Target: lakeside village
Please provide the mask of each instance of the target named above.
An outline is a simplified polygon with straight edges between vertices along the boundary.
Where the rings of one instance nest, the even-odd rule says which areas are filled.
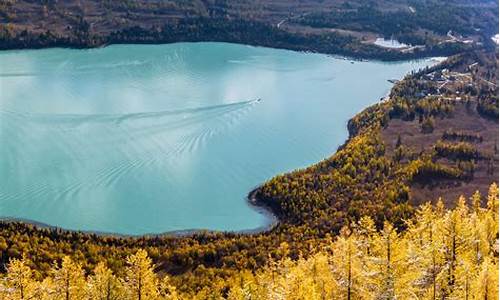
[[[423,71],[421,76],[419,78],[419,84],[423,85],[426,87],[414,92],[411,98],[419,99],[427,97],[439,97],[444,100],[450,100],[461,101],[474,100],[474,97],[470,97],[471,94],[473,96],[478,93],[470,92],[482,86],[486,86],[486,88],[496,89],[498,84],[487,80],[477,75],[479,71],[479,62],[473,62],[475,63],[468,64],[462,72],[452,71],[446,68],[434,70],[431,68],[429,72]],[[389,82],[396,84],[401,80],[390,79]],[[389,96],[381,99],[383,101],[387,100]]]

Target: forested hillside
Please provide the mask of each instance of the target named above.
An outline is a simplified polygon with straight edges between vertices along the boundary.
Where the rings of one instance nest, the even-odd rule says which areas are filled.
[[[358,114],[347,124],[352,137],[336,154],[313,166],[274,178],[266,183],[257,191],[257,198],[294,224],[313,224],[318,233],[334,229],[339,230],[344,221],[370,214],[379,226],[387,219],[396,222],[412,214],[412,203],[418,202],[422,191],[449,187],[448,191],[429,193],[434,196],[446,194],[455,189],[470,193],[477,189],[485,191],[490,182],[498,180],[498,86],[493,82],[498,82],[498,58],[495,52],[470,52],[453,57],[439,65],[410,75],[396,84],[388,98]],[[477,136],[481,141],[464,142],[449,135]]]
[[[0,296],[4,299],[220,299],[336,299],[498,299],[498,185],[492,184],[486,199],[486,206],[481,208],[481,195],[477,192],[468,200],[462,196],[457,200],[455,209],[446,210],[442,202],[438,202],[435,207],[428,203],[419,207],[414,217],[405,221],[406,230],[399,232],[390,222],[385,222],[381,230],[377,230],[374,221],[368,215],[342,228],[339,236],[325,239],[294,260],[289,257],[289,246],[285,241],[279,246],[280,259],[270,259],[265,266],[258,271],[243,270],[227,278],[225,282],[195,293],[183,294],[173,286],[169,277],[154,273],[154,266],[146,251],[141,250],[127,257],[123,276],[116,277],[104,262],[99,262],[92,272],[85,273],[80,262],[65,256],[60,264],[56,262],[52,265],[48,277],[37,279],[28,259],[12,259],[8,265],[7,272],[0,283]]]
[[[199,0],[177,1],[140,0],[99,1],[95,0],[45,1],[7,0],[0,3],[0,49],[54,47],[94,47],[116,43],[165,43],[189,41],[211,41],[232,42],[271,47],[345,55],[360,58],[374,58],[386,60],[393,60],[427,56],[449,55],[472,49],[492,46],[491,36],[498,33],[498,1],[444,1],[440,0],[424,1],[395,0],[387,1],[335,0],[325,1],[309,0],[305,1],[291,0],[253,1]],[[401,49],[391,49],[373,44],[377,37],[395,38],[412,46]]]

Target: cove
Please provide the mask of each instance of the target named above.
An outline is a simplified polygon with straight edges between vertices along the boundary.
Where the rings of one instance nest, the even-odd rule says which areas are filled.
[[[386,63],[373,61],[355,62],[331,56],[234,44],[205,42],[161,45],[116,45],[90,50],[53,49],[0,52],[0,216],[35,221],[68,229],[133,235],[195,229],[242,231],[268,226],[271,218],[247,204],[246,196],[251,189],[278,174],[307,166],[331,155],[347,137],[347,120],[388,93],[391,87],[388,79],[401,78],[408,72],[432,64],[431,60]]]

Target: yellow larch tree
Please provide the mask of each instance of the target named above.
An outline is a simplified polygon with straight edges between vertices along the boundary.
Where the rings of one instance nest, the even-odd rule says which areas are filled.
[[[87,278],[87,296],[89,299],[102,300],[116,300],[123,299],[125,295],[122,283],[105,264],[101,262],[95,268],[92,275]]]
[[[482,263],[480,267],[478,276],[471,282],[471,291],[469,299],[486,300],[491,300],[498,299],[499,291],[499,284],[498,280],[499,276],[499,271],[498,262],[495,264],[488,256]]]
[[[453,210],[447,212],[443,218],[443,222],[439,229],[441,230],[442,248],[445,260],[445,263],[442,267],[437,277],[439,288],[438,294],[440,298],[448,298],[457,287],[457,267],[460,262],[458,257],[469,248],[467,246],[470,241],[470,230],[466,221],[467,219],[468,209],[466,205],[465,199],[462,195],[457,202],[457,207]]]
[[[159,285],[160,291],[160,298],[166,300],[176,300],[180,299],[178,294],[175,286],[171,284],[170,279],[168,275],[165,275],[161,280]]]
[[[43,281],[39,282],[36,283],[34,296],[33,299],[36,300],[53,300],[54,298],[55,293],[56,289],[53,279],[50,277],[46,277]]]
[[[374,244],[372,254],[368,259],[368,282],[371,284],[372,294],[371,298],[379,299],[392,299],[401,298],[406,299],[405,295],[412,295],[413,291],[412,285],[410,281],[406,276],[412,273],[411,266],[407,264],[405,253],[406,245],[406,241],[399,236],[392,224],[385,222],[384,226],[381,232],[374,236]]]
[[[259,297],[259,291],[256,280],[255,276],[249,270],[245,270],[233,278],[231,284],[230,283],[231,288],[228,294],[228,299],[231,300],[262,299],[265,299]]]
[[[442,221],[442,216],[434,209],[430,203],[425,203],[417,211],[413,219],[406,222],[407,228],[404,235],[407,242],[408,251],[412,257],[413,262],[415,262],[413,271],[415,276],[414,281],[415,286],[414,291],[415,295],[421,298],[430,299],[437,299],[437,276],[445,261],[442,249],[442,233],[439,229]]]
[[[330,259],[331,271],[334,278],[334,285],[332,285],[334,296],[332,299],[359,299],[366,298],[369,293],[369,289],[366,282],[363,277],[364,275],[362,271],[363,264],[362,260],[363,254],[363,248],[364,244],[358,242],[355,235],[350,233],[352,232],[345,227],[338,238],[333,244],[331,250],[333,254]]]
[[[7,275],[4,279],[4,283],[0,292],[1,299],[12,300],[24,300],[31,299],[35,296],[36,290],[36,283],[33,278],[33,272],[31,268],[26,264],[24,260],[12,259],[8,265],[7,270]]]
[[[76,300],[85,299],[85,275],[80,264],[74,262],[69,256],[64,256],[60,267],[56,262],[52,270],[53,292],[52,296],[54,300]]]
[[[128,257],[127,260],[125,283],[128,299],[139,300],[147,300],[158,299],[160,295],[158,285],[159,287],[159,280],[154,272],[152,260],[148,256],[147,252],[141,248],[137,253]]]
[[[54,288],[52,299],[57,300],[76,300],[85,299],[85,285],[86,287],[85,275],[79,263],[75,263],[69,256],[63,258],[61,265],[55,264],[52,270],[52,277]]]

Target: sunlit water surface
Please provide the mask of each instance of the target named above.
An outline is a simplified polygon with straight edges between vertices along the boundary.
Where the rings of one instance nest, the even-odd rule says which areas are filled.
[[[31,220],[70,229],[129,234],[155,233],[187,229],[246,230],[267,226],[272,219],[246,204],[246,195],[254,187],[275,175],[314,163],[332,154],[347,137],[346,122],[354,114],[383,97],[392,86],[386,79],[400,78],[409,71],[431,64],[429,60],[397,63],[357,62],[321,55],[222,43],[181,43],[168,45],[119,45],[89,50],[54,49],[0,52],[0,216]]]

